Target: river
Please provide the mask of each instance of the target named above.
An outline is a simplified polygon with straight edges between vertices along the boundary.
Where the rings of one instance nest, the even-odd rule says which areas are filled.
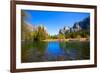
[[[81,41],[83,42],[78,41],[62,42],[55,41],[51,41],[49,42],[25,42],[20,45],[22,45],[21,48],[21,61],[22,63],[37,62],[41,62],[56,61],[64,61],[79,60],[85,60],[90,59],[90,42],[88,41],[83,41],[85,42]]]

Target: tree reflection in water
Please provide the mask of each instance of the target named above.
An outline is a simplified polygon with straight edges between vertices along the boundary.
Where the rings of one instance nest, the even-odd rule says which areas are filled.
[[[53,61],[60,61],[75,60],[82,60],[89,59],[90,57],[90,55],[89,42],[77,42],[79,41],[73,42],[33,42],[31,41],[29,42],[30,41],[22,43],[21,50],[21,59],[22,63],[31,62],[38,62]]]

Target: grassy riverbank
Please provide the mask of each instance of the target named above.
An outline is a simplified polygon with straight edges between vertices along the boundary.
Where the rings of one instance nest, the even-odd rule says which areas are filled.
[[[44,41],[89,41],[89,39],[87,38],[69,38],[67,39],[51,39],[41,40]]]

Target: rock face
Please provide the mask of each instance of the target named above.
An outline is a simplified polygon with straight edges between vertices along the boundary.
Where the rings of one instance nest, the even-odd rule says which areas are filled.
[[[66,26],[62,29],[58,30],[60,31],[58,32],[62,34],[70,32],[75,32],[83,30],[89,30],[90,28],[90,17],[88,17],[79,22],[74,23],[72,27],[70,28]]]
[[[64,28],[59,30],[59,33],[64,34],[66,32],[70,32],[70,28],[65,26]]]
[[[79,22],[80,27],[84,30],[86,30],[90,29],[90,17],[85,18],[84,20]]]
[[[75,23],[73,27],[72,26],[73,32],[75,32],[79,31],[83,28],[82,27],[81,28],[79,23]]]

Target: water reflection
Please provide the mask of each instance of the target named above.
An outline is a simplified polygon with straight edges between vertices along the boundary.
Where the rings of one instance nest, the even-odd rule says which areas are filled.
[[[89,59],[90,57],[90,55],[89,42],[24,42],[26,43],[22,43],[21,50],[21,59],[22,63],[25,62],[23,63],[30,62],[37,62],[52,61],[57,61],[72,60],[80,60]]]
[[[47,44],[49,43],[43,42],[26,42],[28,43],[23,43],[22,46],[22,57],[21,55],[22,62],[38,62],[42,60],[42,56],[43,56],[45,51],[47,47]]]
[[[77,41],[78,42],[60,42],[60,47],[64,49],[67,53],[68,55],[69,53],[69,57],[73,59],[71,60],[75,59],[74,60],[89,59],[90,57],[90,48],[89,50],[90,46],[89,41],[85,42],[81,42]]]
[[[64,60],[65,53],[63,49],[59,47],[59,42],[48,42],[48,48],[46,49],[44,57],[46,61],[51,61]]]

